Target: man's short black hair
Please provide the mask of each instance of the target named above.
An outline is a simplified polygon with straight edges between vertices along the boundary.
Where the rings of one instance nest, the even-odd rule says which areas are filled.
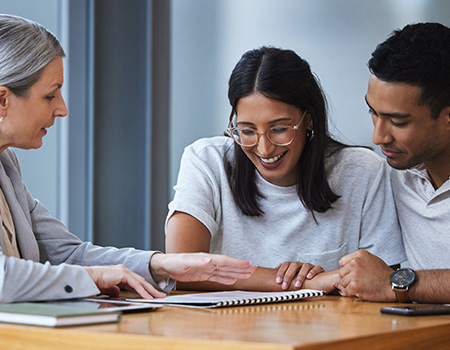
[[[371,73],[381,80],[388,82],[399,82],[419,86],[422,90],[418,105],[428,105],[431,110],[432,117],[437,119],[442,109],[450,105],[450,28],[438,23],[419,23],[407,25],[403,29],[394,31],[386,41],[378,45],[368,64]]]

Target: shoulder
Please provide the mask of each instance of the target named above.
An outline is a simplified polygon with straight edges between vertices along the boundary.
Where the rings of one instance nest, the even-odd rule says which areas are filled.
[[[210,158],[221,158],[231,149],[233,145],[233,141],[231,138],[223,136],[216,136],[218,137],[207,138],[203,138],[196,141],[190,145],[185,148],[185,154],[193,156],[193,155]]]
[[[369,149],[361,147],[345,147],[330,154],[326,159],[326,167],[330,174],[330,175],[337,174],[359,175],[369,177],[375,177],[385,166],[385,161],[373,151]]]
[[[332,153],[326,158],[326,162],[330,164],[335,166],[366,167],[380,167],[385,161],[373,151],[371,149],[360,147],[346,147]]]

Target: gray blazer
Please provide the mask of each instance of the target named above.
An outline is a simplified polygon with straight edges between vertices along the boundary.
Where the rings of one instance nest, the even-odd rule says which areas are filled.
[[[13,150],[7,149],[0,154],[0,185],[8,202],[15,226],[18,245],[22,259],[5,256],[2,251],[3,243],[2,235],[0,235],[0,303],[19,301],[62,299],[84,297],[98,294],[99,291],[87,272],[82,266],[122,264],[142,276],[156,287],[148,268],[151,257],[155,252],[140,251],[132,248],[117,249],[110,247],[99,247],[87,242],[83,242],[76,236],[70,233],[62,223],[51,216],[46,208],[37,200],[33,198],[22,181],[19,164]]]

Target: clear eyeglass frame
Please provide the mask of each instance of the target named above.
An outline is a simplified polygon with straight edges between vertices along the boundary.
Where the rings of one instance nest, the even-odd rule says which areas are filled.
[[[254,132],[256,136],[256,141],[252,144],[243,144],[235,134],[235,132],[239,130],[239,126],[232,126],[236,118],[236,114],[229,123],[227,130],[227,133],[233,138],[235,142],[241,146],[246,147],[252,147],[259,143],[260,137],[264,134],[267,139],[273,144],[277,146],[287,146],[293,142],[295,136],[294,131],[298,129],[302,123],[307,111],[305,110],[299,122],[293,126],[287,125],[277,125],[268,129],[264,131],[259,131],[250,129],[248,130]],[[291,134],[291,139],[289,142],[283,143],[274,142],[269,135],[269,131],[276,128],[281,128],[279,127],[285,128],[289,130]]]

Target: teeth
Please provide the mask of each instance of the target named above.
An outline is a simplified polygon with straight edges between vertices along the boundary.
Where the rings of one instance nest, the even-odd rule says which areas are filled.
[[[260,158],[264,163],[271,164],[277,161],[283,157],[284,153],[282,154],[281,154],[277,156],[267,159],[268,158]]]

